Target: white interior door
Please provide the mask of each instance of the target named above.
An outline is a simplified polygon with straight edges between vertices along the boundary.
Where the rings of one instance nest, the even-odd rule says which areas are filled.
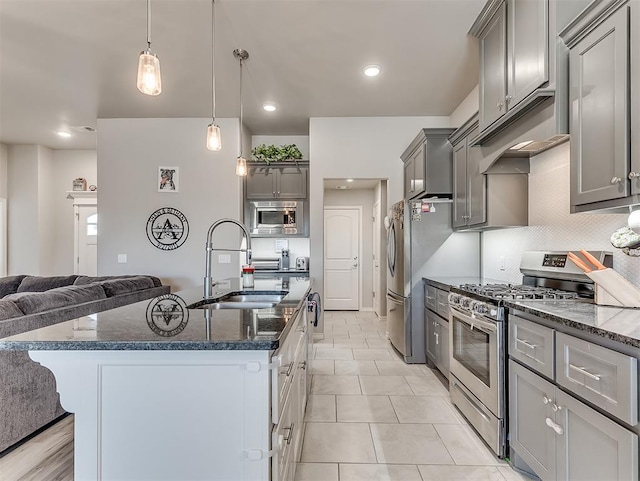
[[[373,208],[373,288],[373,307],[374,311],[379,318],[381,314],[380,291],[380,220],[379,203],[375,202]]]
[[[98,225],[97,210],[97,206],[93,205],[79,205],[76,218],[77,224],[77,233],[76,274],[82,275],[93,276],[97,276],[97,231]]]
[[[329,310],[359,310],[359,301],[360,257],[359,251],[360,237],[360,209],[327,207],[324,211],[324,309]]]

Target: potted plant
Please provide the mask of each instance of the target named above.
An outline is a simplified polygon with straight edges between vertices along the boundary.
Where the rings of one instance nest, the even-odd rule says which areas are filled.
[[[266,162],[267,166],[271,162],[297,160],[302,159],[302,154],[295,144],[285,145],[278,147],[274,145],[268,145],[262,144],[255,147],[252,151],[252,155],[254,160]]]

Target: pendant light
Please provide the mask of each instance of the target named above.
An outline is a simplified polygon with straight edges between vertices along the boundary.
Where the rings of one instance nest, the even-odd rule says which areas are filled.
[[[249,58],[249,53],[243,49],[235,49],[233,52],[234,56],[239,60],[240,66],[240,113],[239,146],[239,154],[236,165],[236,175],[241,176],[247,176],[247,169],[246,160],[243,156],[242,136],[243,116],[243,104],[242,100],[243,88],[242,77],[243,61]]]
[[[151,52],[151,23],[150,0],[147,0],[147,49],[140,53],[137,80],[137,87],[139,91],[147,95],[157,96],[162,92],[161,82],[160,65],[158,57]]]
[[[211,5],[211,67],[212,89],[212,122],[208,125],[206,145],[208,150],[216,151],[220,151],[222,146],[221,143],[221,136],[220,127],[215,122],[215,60],[215,0],[212,0]]]

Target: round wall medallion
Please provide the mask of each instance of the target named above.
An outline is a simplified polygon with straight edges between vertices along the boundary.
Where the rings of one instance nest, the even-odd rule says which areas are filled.
[[[148,325],[153,332],[162,337],[172,337],[178,334],[184,330],[188,322],[189,314],[185,301],[179,296],[174,294],[167,294],[154,298],[148,305],[146,315]]]
[[[173,208],[166,207],[157,210],[149,217],[146,227],[147,237],[152,244],[159,249],[164,250],[173,250],[178,248],[186,241],[189,231],[189,225],[187,220],[183,213],[178,210]]]

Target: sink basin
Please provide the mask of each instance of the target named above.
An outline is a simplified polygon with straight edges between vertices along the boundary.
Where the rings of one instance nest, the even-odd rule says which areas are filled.
[[[255,309],[270,308],[279,304],[288,293],[288,291],[265,292],[253,291],[246,291],[242,292],[232,292],[220,297],[209,299],[205,299],[189,306],[190,309]]]

